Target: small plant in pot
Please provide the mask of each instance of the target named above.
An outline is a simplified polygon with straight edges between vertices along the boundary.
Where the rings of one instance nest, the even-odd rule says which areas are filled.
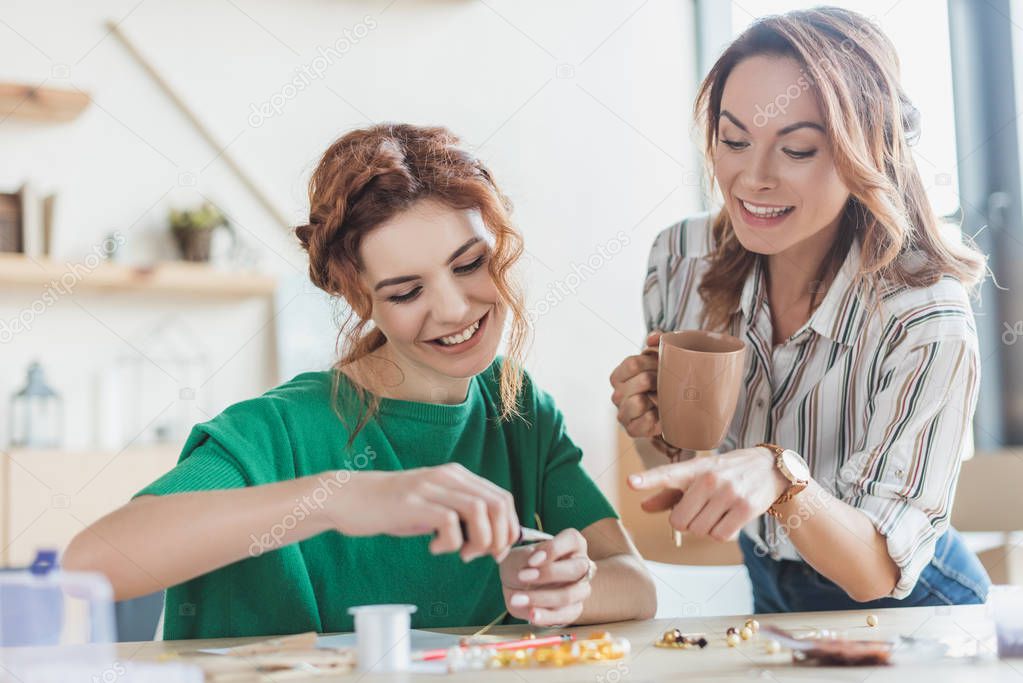
[[[215,229],[222,227],[230,229],[230,225],[223,213],[211,203],[205,202],[199,208],[191,210],[180,210],[172,209],[169,216],[170,228],[184,260],[198,262],[208,262],[210,258],[212,236]]]

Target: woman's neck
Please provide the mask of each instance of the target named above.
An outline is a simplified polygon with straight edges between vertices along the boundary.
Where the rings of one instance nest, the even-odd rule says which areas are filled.
[[[767,289],[771,310],[786,310],[818,300],[835,273],[823,273],[823,280],[821,269],[836,239],[839,220],[782,252],[768,256],[766,264]]]
[[[430,369],[409,361],[397,355],[387,343],[342,370],[346,375],[371,392],[383,398],[437,404],[456,404],[464,402],[467,396],[471,378],[459,378],[442,375]]]

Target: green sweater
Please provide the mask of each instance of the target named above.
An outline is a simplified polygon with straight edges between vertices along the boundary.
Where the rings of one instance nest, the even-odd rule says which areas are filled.
[[[469,626],[489,623],[505,610],[497,563],[489,555],[464,564],[456,553],[433,557],[428,550],[429,537],[347,537],[337,532],[327,532],[281,548],[273,538],[311,513],[347,481],[345,470],[393,471],[457,462],[513,493],[521,524],[535,527],[537,515],[544,530],[554,534],[566,528],[582,529],[601,519],[617,515],[580,465],[581,452],[568,436],[553,399],[526,379],[520,404],[524,419],[499,422],[499,360],[471,381],[466,400],[457,406],[382,399],[379,412],[347,447],[349,432],[331,409],[331,372],[305,373],[255,399],[233,405],[213,419],[193,427],[175,468],[138,493],[159,495],[260,485],[323,473],[322,484],[312,496],[296,500],[294,510],[274,529],[253,530],[249,557],[166,590],[164,639],[231,637],[353,630],[349,607],[362,604],[409,603],[419,607],[411,621],[416,628]],[[345,377],[341,384],[341,409],[351,405],[352,385]]]

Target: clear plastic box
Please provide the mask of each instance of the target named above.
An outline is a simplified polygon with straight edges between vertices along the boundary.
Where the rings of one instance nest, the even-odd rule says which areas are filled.
[[[83,680],[107,680],[117,665],[114,646],[115,628],[112,587],[103,575],[91,573],[65,572],[56,568],[56,551],[41,551],[29,570],[0,572],[0,667],[0,681],[8,674],[15,681],[43,681],[53,679],[48,672],[58,665],[66,669],[69,665],[82,672]]]

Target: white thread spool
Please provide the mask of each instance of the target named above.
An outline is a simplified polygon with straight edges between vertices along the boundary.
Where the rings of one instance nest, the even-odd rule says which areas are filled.
[[[416,605],[398,604],[353,606],[347,611],[354,616],[357,646],[357,662],[359,671],[387,672],[406,671],[410,665],[410,628],[411,614],[417,610]]]

